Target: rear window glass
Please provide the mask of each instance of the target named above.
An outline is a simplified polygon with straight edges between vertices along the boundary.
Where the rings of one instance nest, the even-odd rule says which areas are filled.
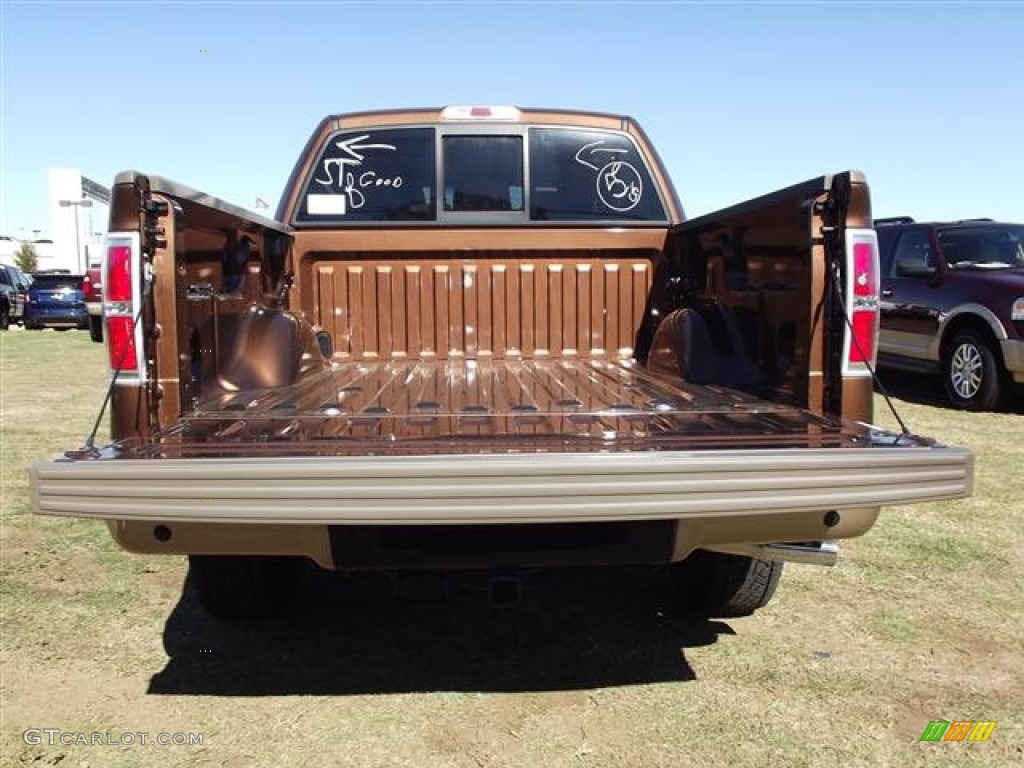
[[[60,290],[64,289],[73,290],[82,290],[83,280],[81,276],[61,275],[35,275],[31,286],[33,289],[46,290]]]
[[[522,211],[524,207],[524,172],[522,138],[518,136],[459,136],[445,136],[443,140],[444,164],[444,211]]]
[[[631,140],[624,135],[604,132],[554,128],[531,128],[530,133],[530,214],[532,219],[549,221],[592,220],[660,221],[666,219],[664,208],[639,152]]]
[[[660,191],[632,137],[620,132],[557,126],[456,126],[371,128],[334,133],[325,143],[307,177],[295,223],[334,225],[436,222],[441,224],[500,223],[579,223],[640,222],[663,223],[668,219]]]
[[[307,222],[326,221],[422,221],[436,219],[435,179],[436,175],[434,128],[408,128],[343,132],[331,137],[318,158],[299,209],[298,220]]]

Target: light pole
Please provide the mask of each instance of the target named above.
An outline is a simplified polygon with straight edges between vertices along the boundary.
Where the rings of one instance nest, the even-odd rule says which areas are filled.
[[[85,198],[78,200],[60,200],[58,204],[62,207],[73,207],[75,215],[75,231],[76,253],[76,265],[80,274],[84,274],[86,270],[82,265],[79,222],[78,209],[81,207],[92,207],[92,200]]]

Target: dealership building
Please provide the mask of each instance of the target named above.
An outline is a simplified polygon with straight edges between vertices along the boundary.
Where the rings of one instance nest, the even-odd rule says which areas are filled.
[[[75,274],[82,274],[90,265],[98,264],[101,256],[101,247],[109,216],[110,190],[94,181],[83,176],[79,170],[61,168],[49,170],[49,188],[48,203],[53,245],[49,248],[38,248],[38,269],[65,269]]]
[[[24,242],[34,245],[37,257],[37,270],[60,270],[82,275],[88,267],[99,263],[103,238],[105,234],[109,217],[110,190],[94,181],[83,176],[79,170],[62,168],[49,170],[48,203],[51,235],[48,237],[39,230],[33,230],[31,235],[23,231],[17,235],[10,233],[0,233],[0,264],[15,264],[17,252]]]

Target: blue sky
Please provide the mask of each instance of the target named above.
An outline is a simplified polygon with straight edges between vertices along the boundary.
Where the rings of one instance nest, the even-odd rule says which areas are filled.
[[[577,108],[631,114],[644,126],[669,168],[689,216],[698,215],[822,173],[857,168],[868,173],[876,216],[908,214],[920,219],[986,216],[1024,222],[1024,5],[1017,3],[641,3],[427,3],[27,2],[0,0],[2,35],[0,126],[0,232],[48,228],[47,168],[72,166],[105,185],[123,168],[157,173],[252,209],[258,196],[274,203],[309,133],[324,114],[380,108],[474,103]]]

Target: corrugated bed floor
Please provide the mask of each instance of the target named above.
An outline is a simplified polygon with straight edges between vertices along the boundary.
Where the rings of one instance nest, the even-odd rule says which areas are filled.
[[[627,360],[561,360],[554,361],[470,360],[400,361],[345,363],[287,389],[243,390],[206,401],[177,425],[144,444],[122,445],[122,454],[135,455],[402,455],[526,451],[596,451],[707,448],[824,447],[869,445],[872,436],[866,427],[839,423],[796,408],[758,400],[730,390],[685,384],[657,376]]]

